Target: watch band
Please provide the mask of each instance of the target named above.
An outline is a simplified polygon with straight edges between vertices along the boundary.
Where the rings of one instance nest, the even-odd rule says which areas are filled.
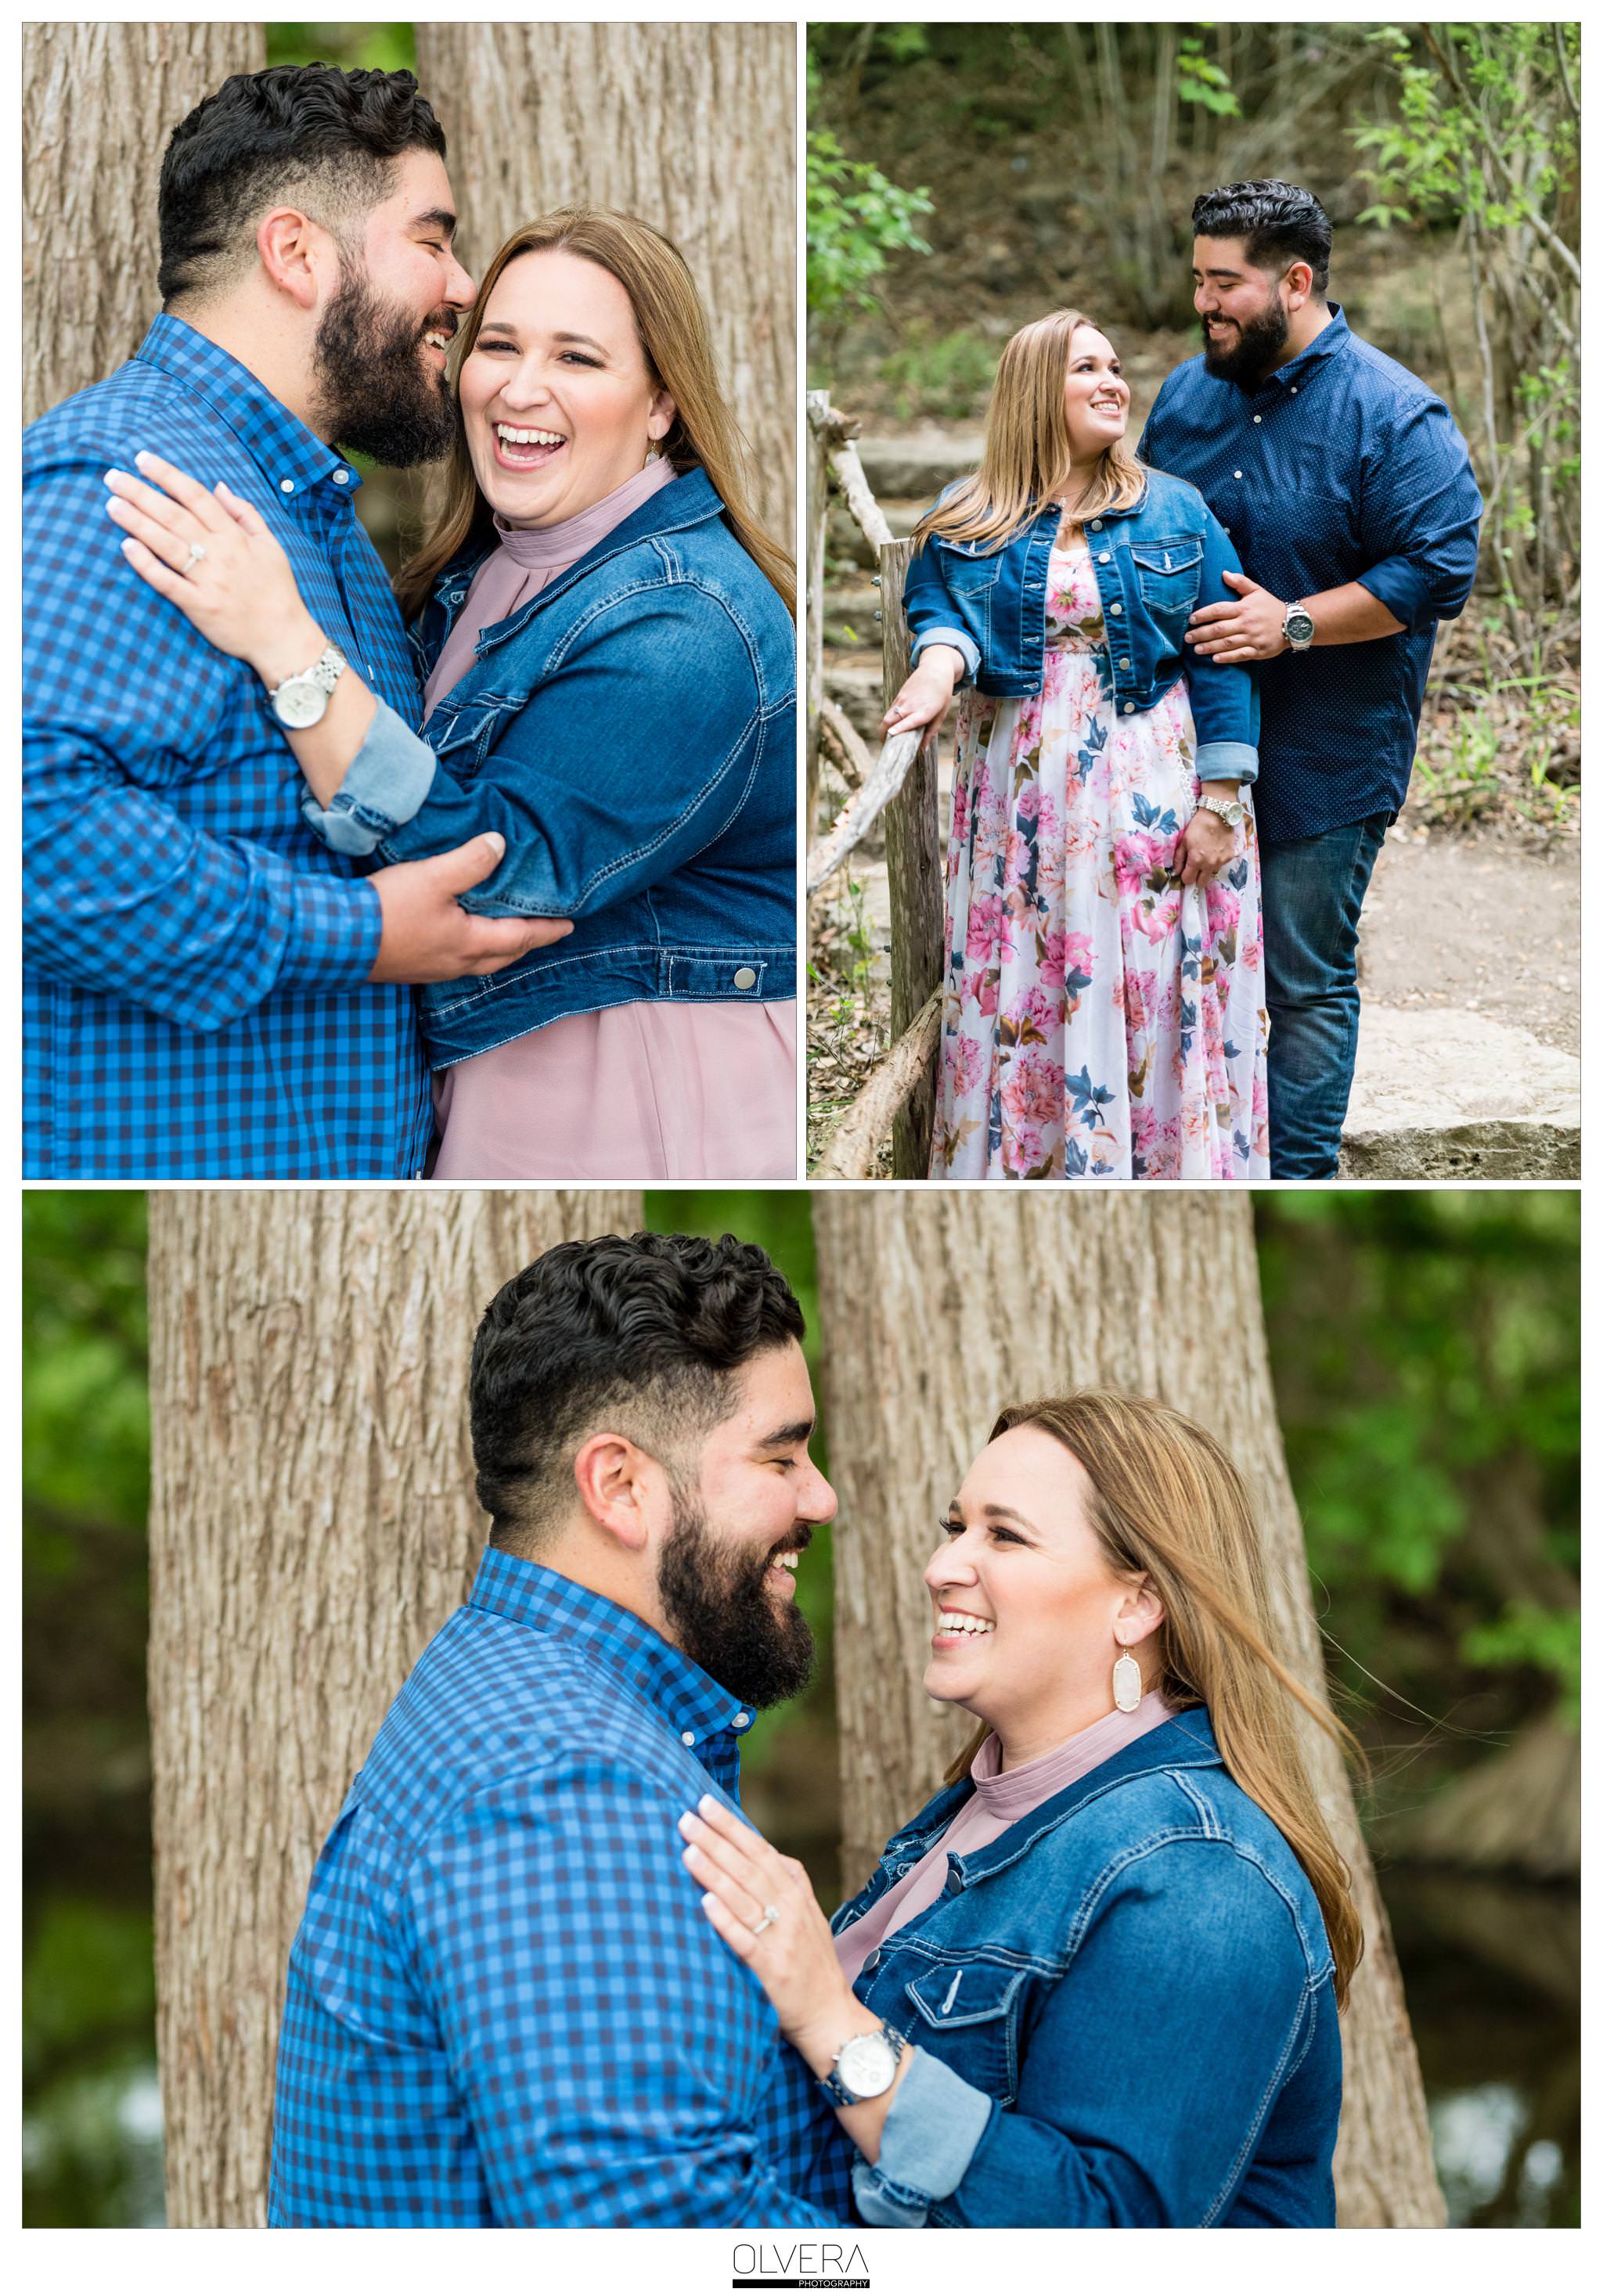
[[[1311,645],[1315,631],[1312,617],[1303,602],[1295,600],[1287,603],[1283,619],[1282,634],[1289,649],[1300,652],[1308,650]],[[1307,625],[1305,634],[1300,636],[1293,636],[1291,627],[1293,617],[1297,617]]]
[[[1237,827],[1245,814],[1245,808],[1239,799],[1229,800],[1204,794],[1197,799],[1197,810],[1209,810],[1231,828]]]
[[[819,2087],[833,2105],[849,2107],[856,2103],[871,2101],[872,2096],[884,2094],[884,2088],[867,2093],[854,2091],[842,2080],[836,2069],[842,2055],[854,2042],[866,2039],[882,2039],[888,2046],[893,2067],[908,2046],[907,2036],[888,2023],[884,2024],[878,2035],[851,2035],[837,2049],[831,2071],[819,2079]]]

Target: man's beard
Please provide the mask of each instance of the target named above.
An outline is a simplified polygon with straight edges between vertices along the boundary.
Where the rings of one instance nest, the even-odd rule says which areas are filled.
[[[777,1554],[806,1546],[811,1531],[801,1526],[785,1546],[757,1555],[732,1547],[709,1531],[704,1512],[693,1502],[676,1493],[674,1522],[659,1559],[659,1591],[668,1623],[681,1651],[744,1705],[758,1710],[797,1696],[810,1680],[814,1654],[811,1629],[791,1596],[781,1605],[763,1581]]]
[[[1203,355],[1208,373],[1245,388],[1258,384],[1280,361],[1289,335],[1289,320],[1278,298],[1273,296],[1262,311],[1240,325],[1228,349],[1218,346],[1204,329]]]
[[[314,346],[314,390],[322,426],[344,453],[363,455],[397,470],[439,460],[448,452],[456,436],[456,416],[445,373],[434,373],[423,363],[423,333],[436,329],[455,332],[455,314],[436,312],[421,326],[411,316],[382,300],[360,266],[350,266],[319,323]]]

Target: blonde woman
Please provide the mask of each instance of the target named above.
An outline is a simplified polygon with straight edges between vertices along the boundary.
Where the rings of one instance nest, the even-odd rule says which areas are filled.
[[[1346,1874],[1296,1751],[1295,1709],[1345,1736],[1273,1654],[1252,1510],[1238,1471],[1204,1430],[1163,1405],[1112,1392],[1089,1391],[1005,1409],[953,1501],[925,1577],[933,1614],[925,1693],[971,1712],[979,1726],[940,1792],[890,1841],[867,1886],[826,1924],[799,1865],[779,1857],[714,1796],[680,1823],[707,1919],[764,1985],[788,2038],[818,2078],[859,2158],[852,2172],[858,2205],[868,2223],[909,2226],[1330,2226],[1342,2071],[1337,2018],[1363,1944]]]
[[[335,850],[405,862],[450,850],[481,831],[505,840],[502,865],[464,903],[490,914],[573,919],[572,934],[497,973],[431,986],[419,997],[440,1135],[433,1177],[443,1179],[767,1179],[794,1175],[794,652],[793,567],[748,508],[742,441],[718,385],[703,309],[684,258],[661,233],[630,216],[576,207],[516,232],[491,262],[461,333],[457,436],[438,524],[398,586],[425,681],[420,739],[328,643],[283,553],[251,505],[144,457],[143,479],[108,477],[134,566],[224,652],[251,661],[269,691],[309,791],[305,816]],[[419,346],[442,370],[454,316]],[[282,705],[285,686],[307,696],[309,716]]]
[[[887,731],[939,726],[960,685],[946,900],[946,989],[932,1177],[1249,1178],[1268,1173],[1264,998],[1257,855],[1249,786],[1257,771],[1257,699],[1248,669],[1193,652],[1185,632],[1196,608],[1231,596],[1221,577],[1241,570],[1229,539],[1191,486],[1139,465],[1124,445],[1130,393],[1109,340],[1079,313],[1063,309],[1018,331],[1003,351],[989,412],[982,465],[922,517],[905,592],[916,667],[886,716]]]

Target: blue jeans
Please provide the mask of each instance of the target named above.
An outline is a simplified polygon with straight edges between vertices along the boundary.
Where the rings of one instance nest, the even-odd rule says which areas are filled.
[[[1336,1177],[1356,1054],[1360,1009],[1357,956],[1360,914],[1374,865],[1393,816],[1383,812],[1297,840],[1260,843],[1266,998],[1269,1019],[1268,1078],[1270,1177],[1278,1179]]]

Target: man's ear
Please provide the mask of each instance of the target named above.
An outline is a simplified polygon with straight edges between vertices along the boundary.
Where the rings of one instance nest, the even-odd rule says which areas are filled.
[[[259,225],[256,240],[259,259],[272,284],[304,310],[315,310],[323,287],[327,283],[333,248],[329,234],[303,212],[290,207],[273,209]]]
[[[1283,282],[1287,291],[1289,308],[1294,313],[1303,308],[1311,297],[1313,283],[1311,266],[1299,259],[1289,266]]]
[[[579,1498],[587,1516],[631,1554],[644,1554],[661,1514],[666,1480],[661,1465],[623,1435],[604,1431],[589,1437],[576,1454],[573,1472]]]

